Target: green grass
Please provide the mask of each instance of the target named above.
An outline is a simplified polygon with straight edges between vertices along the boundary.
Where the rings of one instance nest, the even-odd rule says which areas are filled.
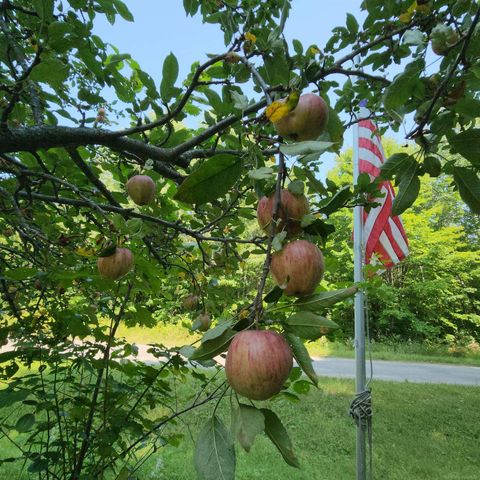
[[[458,364],[480,366],[480,352],[467,350],[451,352],[446,345],[429,345],[418,342],[401,342],[388,344],[377,342],[372,342],[371,349],[373,358],[379,360],[407,361]],[[118,335],[125,337],[128,341],[139,344],[162,343],[168,346],[181,345],[192,342],[201,337],[197,334],[192,334],[188,329],[178,325],[161,325],[152,328],[138,327],[129,328],[123,325],[119,328]],[[352,342],[330,342],[324,338],[306,345],[312,357],[333,356],[347,358],[353,358],[355,354]]]
[[[386,480],[477,480],[480,469],[480,458],[478,451],[480,432],[479,388],[441,385],[427,385],[376,381],[373,385],[373,399],[374,411],[373,434],[375,478]],[[353,395],[353,382],[348,380],[321,378],[319,390],[313,390],[298,403],[292,404],[282,396],[271,402],[262,402],[277,413],[287,427],[302,469],[294,469],[285,464],[275,448],[266,437],[259,435],[249,455],[237,447],[237,480],[275,480],[287,478],[291,480],[355,479],[355,427],[348,415],[348,407]],[[196,438],[203,423],[213,411],[213,405],[207,405],[194,411],[163,433],[180,432],[186,436],[179,447],[163,447],[150,457],[138,473],[138,478],[144,480],[194,480],[196,476],[192,462],[194,446],[192,438]],[[24,479],[37,478],[27,474],[21,463],[8,463],[0,466],[0,478]],[[16,457],[19,452],[0,434],[0,458]],[[231,423],[229,402],[226,398],[217,412],[227,426]],[[18,417],[32,408],[20,406],[12,416]],[[21,443],[27,437],[12,431],[12,439]],[[192,392],[193,382],[183,386],[185,392]]]
[[[480,412],[478,408],[479,389],[474,387],[461,387],[386,383],[377,381],[374,385],[374,460],[375,478],[387,480],[476,480],[480,467],[478,444],[480,436]],[[249,455],[237,448],[237,480],[275,480],[287,478],[291,480],[355,479],[355,429],[347,413],[353,393],[353,385],[351,381],[333,379],[321,379],[321,391],[313,391],[300,403],[292,404],[282,399],[272,402],[271,406],[287,426],[301,464],[301,470],[293,469],[285,464],[273,445],[264,437],[258,437]],[[191,480],[196,478],[192,463],[193,443],[188,438],[178,449],[168,448],[149,460],[143,469],[140,478],[166,480]],[[196,435],[207,414],[205,410],[191,416],[193,436]],[[227,425],[230,421],[225,407],[221,412]]]

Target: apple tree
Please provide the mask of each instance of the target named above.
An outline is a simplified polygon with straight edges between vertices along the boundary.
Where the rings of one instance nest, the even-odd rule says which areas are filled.
[[[318,180],[319,158],[325,151],[340,152],[344,131],[358,120],[359,102],[364,99],[380,128],[407,126],[406,138],[416,141],[416,153],[397,153],[387,160],[383,175],[398,184],[397,214],[412,206],[419,192],[419,176],[442,169],[473,213],[480,213],[478,90],[480,78],[480,7],[472,0],[365,0],[360,5],[366,16],[362,26],[351,13],[324,46],[303,45],[300,38],[288,42],[283,33],[292,3],[288,0],[183,0],[186,15],[196,15],[223,30],[225,45],[192,66],[186,78],[178,79],[179,60],[171,53],[164,60],[161,78],[154,78],[132,57],[93,33],[97,18],[135,20],[122,0],[3,0],[0,4],[0,224],[1,306],[0,341],[8,347],[0,355],[0,372],[8,387],[0,391],[1,432],[17,430],[25,441],[14,441],[18,456],[0,459],[3,469],[11,462],[27,462],[29,472],[43,478],[100,478],[115,471],[117,478],[132,478],[143,459],[166,445],[179,443],[178,432],[168,427],[195,408],[210,408],[210,418],[198,437],[195,462],[200,479],[234,478],[235,452],[233,440],[216,408],[223,398],[232,399],[233,433],[248,451],[258,433],[265,432],[290,466],[299,466],[282,422],[272,410],[238,398],[213,358],[226,352],[233,338],[243,330],[277,332],[281,360],[271,362],[271,379],[257,369],[232,381],[232,388],[249,393],[242,381],[277,381],[270,392],[293,399],[318,382],[304,344],[336,328],[327,316],[329,307],[355,293],[355,287],[332,292],[319,285],[324,269],[321,248],[334,229],[327,219],[334,212],[360,203],[368,205],[377,184],[362,180],[355,188]],[[156,343],[148,348],[158,361],[150,365],[136,358],[136,347],[116,334],[120,324],[153,326],[160,321],[173,321],[179,309],[192,311],[196,329],[207,330],[200,343],[172,348]],[[233,302],[214,293],[215,278],[259,258],[255,290]],[[301,379],[297,368],[290,373],[292,353],[309,380]],[[299,267],[316,262],[304,283]],[[272,257],[277,263],[274,283],[269,274]],[[177,387],[185,382],[196,387],[184,391]],[[259,222],[263,230],[255,228],[259,200]],[[270,335],[257,344],[269,345]],[[292,249],[294,261],[282,248]]]

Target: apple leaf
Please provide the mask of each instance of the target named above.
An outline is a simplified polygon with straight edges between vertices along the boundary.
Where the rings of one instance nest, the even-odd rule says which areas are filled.
[[[310,379],[318,387],[318,377],[313,367],[313,364],[309,354],[303,342],[300,338],[293,334],[287,333],[285,337],[291,348],[295,359],[303,371]]]
[[[335,225],[329,224],[318,218],[314,220],[315,221],[306,225],[304,224],[304,220],[302,217],[302,221],[301,225],[305,232],[310,235],[320,236],[325,241],[329,235],[335,231]]]
[[[174,93],[174,85],[177,79],[179,71],[179,67],[177,59],[173,53],[171,52],[165,59],[162,70],[162,79],[160,89],[161,96],[163,101],[169,101],[172,97]]]
[[[329,307],[354,295],[358,290],[357,286],[353,286],[348,288],[336,290],[322,292],[298,299],[295,303],[295,306],[302,310],[317,312]]]
[[[418,196],[420,189],[420,180],[417,173],[418,167],[418,163],[414,161],[402,175],[397,195],[393,201],[392,206],[392,216],[400,215],[413,204]]]
[[[211,340],[206,341],[199,346],[195,351],[188,359],[193,361],[193,360],[197,361],[208,360],[214,357],[223,352],[227,349],[229,344],[237,332],[230,329],[228,329],[217,337]]]
[[[302,311],[304,312],[299,312],[291,316],[285,320],[285,327],[287,331],[301,338],[311,340],[315,340],[322,336],[339,327],[336,323],[324,317],[320,316],[308,311]]]
[[[194,457],[194,465],[200,480],[234,480],[236,460],[234,445],[232,440],[225,426],[217,416],[213,415],[206,423],[200,432],[196,445]]]
[[[30,413],[28,413],[19,418],[16,423],[15,428],[18,432],[26,432],[30,430],[33,426],[35,423],[35,418],[34,414]]]
[[[334,142],[314,141],[306,141],[290,144],[285,144],[281,145],[280,150],[283,154],[291,156],[305,155],[315,153],[319,154],[324,152],[334,145]]]
[[[454,167],[454,181],[457,186],[461,197],[464,201],[474,213],[480,214],[480,179],[472,170],[464,167]]]
[[[220,336],[232,326],[232,322],[231,320],[227,320],[217,324],[214,328],[212,328],[205,333],[202,338],[201,342],[204,343],[219,337]]]
[[[190,204],[203,204],[214,200],[226,194],[238,179],[241,173],[242,167],[242,163],[240,159],[235,156],[227,154],[221,154],[213,157],[206,161],[196,170],[185,179],[182,183],[174,196],[175,199]]]
[[[269,438],[279,451],[287,464],[296,468],[300,468],[299,462],[294,453],[291,441],[285,428],[276,414],[272,411],[268,409],[261,409],[265,419],[265,432]]]
[[[255,407],[239,403],[238,407],[235,411],[232,417],[232,429],[241,446],[248,452],[249,452],[254,442],[257,435],[264,432],[265,428],[265,421],[263,413]]]
[[[288,186],[288,191],[295,195],[300,196],[304,194],[305,186],[303,182],[303,181],[297,179],[297,180],[292,181]]]
[[[351,199],[352,193],[349,186],[345,186],[339,190],[320,208],[320,212],[328,216],[338,210],[345,205],[347,201]]]
[[[406,153],[402,152],[400,153],[396,153],[390,156],[381,167],[381,177],[385,179],[392,179],[394,175],[398,172],[403,170],[407,168],[415,161],[413,157]]]
[[[278,286],[276,286],[265,295],[264,300],[267,303],[276,303],[281,297],[283,293],[283,290]]]
[[[456,135],[449,139],[449,143],[452,148],[452,153],[459,153],[470,162],[473,166],[480,166],[480,158],[478,154],[480,150],[480,129],[470,129]]]

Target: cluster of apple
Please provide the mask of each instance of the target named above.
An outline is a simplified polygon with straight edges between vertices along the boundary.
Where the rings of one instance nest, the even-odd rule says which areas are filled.
[[[291,348],[283,336],[272,330],[245,330],[235,335],[228,349],[225,368],[229,384],[236,392],[252,400],[265,400],[280,392],[292,369],[293,359]],[[288,242],[280,251],[272,254],[270,271],[274,279],[287,296],[301,297],[312,294],[324,275],[324,258],[317,246],[303,238]],[[300,97],[297,106],[286,116],[274,124],[278,132],[281,136],[299,141],[315,140],[324,130],[328,119],[328,107],[322,98],[313,94],[305,94]],[[273,212],[276,201],[275,194],[260,199],[257,208],[257,219],[260,227],[270,234],[271,223],[275,220],[275,234],[285,230],[289,239],[302,233],[301,218],[309,212],[309,205],[305,195],[296,195],[283,188],[280,193],[280,203],[276,221],[273,217]]]
[[[132,269],[134,262],[134,258],[132,252],[127,248],[113,246],[105,250],[104,255],[97,259],[97,268],[102,277],[111,280],[117,280],[123,277]],[[130,197],[136,204],[141,206],[146,205],[152,201],[155,195],[156,188],[156,184],[149,176],[143,175],[135,175],[128,180],[126,187],[127,192]]]

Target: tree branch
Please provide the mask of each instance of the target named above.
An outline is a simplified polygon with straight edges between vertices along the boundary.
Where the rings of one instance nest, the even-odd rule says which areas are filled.
[[[232,243],[253,244],[258,245],[262,243],[263,238],[244,239],[225,237],[215,237],[203,235],[197,231],[188,228],[174,222],[170,222],[157,217],[140,213],[131,209],[127,209],[108,204],[96,204],[102,210],[121,214],[123,216],[129,218],[138,218],[179,232],[201,241],[208,241],[224,243]],[[27,192],[21,191],[17,195],[24,197],[35,199],[47,203],[67,205],[78,207],[84,207],[91,208],[91,202],[87,201],[63,197],[58,197],[35,193],[28,194]]]
[[[447,73],[435,92],[428,109],[422,119],[418,126],[407,135],[407,138],[414,138],[417,136],[422,134],[424,128],[429,121],[437,102],[446,88],[462,58],[464,58],[465,53],[477,25],[480,19],[480,7],[479,7],[467,33],[464,38],[464,43],[455,61],[451,66]]]

